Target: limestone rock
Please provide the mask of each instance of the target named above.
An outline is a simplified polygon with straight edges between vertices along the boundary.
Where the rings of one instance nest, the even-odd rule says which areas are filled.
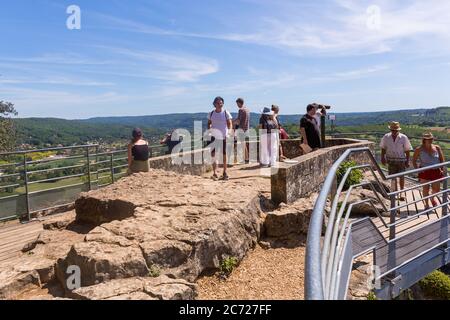
[[[2,270],[0,273],[0,300],[8,300],[15,299],[16,296],[23,292],[40,286],[41,284],[39,279],[39,275],[37,271],[21,272],[17,270],[11,269],[6,270]]]
[[[373,200],[373,204],[380,215],[385,216],[389,216],[389,213],[383,207],[382,202],[388,210],[390,207],[389,201],[380,195],[381,203],[373,192],[368,190],[359,188],[359,189],[353,191],[348,200],[346,210],[350,204],[354,204],[352,208],[352,215],[359,216],[376,216],[377,214],[372,205],[368,202],[356,204],[361,201],[369,199]],[[344,196],[343,194],[341,200],[344,200]]]
[[[13,265],[13,269],[15,272],[22,273],[36,271],[39,277],[40,284],[45,284],[55,279],[55,265],[57,260],[66,256],[74,243],[83,240],[84,236],[68,230],[44,230],[39,234],[35,240],[26,245],[22,250],[24,253],[20,259],[20,264]]]
[[[281,204],[280,207],[272,212],[268,213],[265,219],[264,224],[265,235],[268,237],[274,237],[274,238],[287,236],[292,233],[297,234],[307,234],[312,213],[317,195],[313,193],[310,197],[298,200],[291,205]]]
[[[66,213],[59,215],[53,217],[47,218],[43,221],[43,228],[46,230],[60,230],[64,229],[69,225],[75,221],[75,216],[76,218],[75,211],[73,210]]]
[[[106,188],[83,194],[76,202],[76,216],[70,215],[48,220],[46,228],[35,241],[25,248],[20,270],[12,270],[4,279],[14,279],[12,287],[21,288],[20,276],[29,272],[38,286],[55,279],[61,287],[65,288],[68,276],[66,272],[69,266],[80,267],[82,289],[108,283],[150,276],[150,267],[156,266],[160,271],[160,279],[166,279],[163,284],[157,284],[153,278],[148,278],[140,291],[125,290],[106,295],[101,299],[189,299],[193,297],[193,289],[186,281],[193,282],[206,270],[217,269],[224,258],[232,256],[240,260],[255,246],[261,235],[263,197],[251,180],[227,182],[226,189],[222,182],[191,176],[185,176],[158,170],[129,176]]]
[[[351,274],[348,293],[347,298],[350,300],[367,300],[368,295],[372,288],[370,284],[372,275],[371,272],[373,264],[373,260],[371,255],[368,255],[357,258],[354,262],[353,267]]]
[[[94,242],[81,242],[74,245],[68,254],[66,258],[58,260],[57,269],[57,276],[61,284],[65,287],[67,278],[66,272],[69,266],[79,266],[81,273],[81,286],[88,286],[113,279],[118,279],[148,275],[148,269],[141,251],[138,247],[122,247],[117,245]]]
[[[75,290],[70,293],[70,297],[75,299],[92,300],[177,300],[182,300],[194,299],[196,295],[196,285],[180,279],[172,279],[166,276],[162,276],[155,278],[145,278],[139,277],[124,279],[117,279],[96,285],[80,288]]]
[[[148,265],[157,265],[163,267],[172,268],[177,267],[186,262],[188,258],[192,251],[192,246],[180,241],[162,240],[157,240],[155,241],[141,244],[141,248],[144,254],[145,259]]]
[[[77,199],[75,203],[76,211],[76,221],[80,223],[98,225],[115,220],[121,220],[132,216],[136,205],[131,202],[118,199],[111,200],[109,199],[103,200],[98,199],[94,199],[85,194]]]

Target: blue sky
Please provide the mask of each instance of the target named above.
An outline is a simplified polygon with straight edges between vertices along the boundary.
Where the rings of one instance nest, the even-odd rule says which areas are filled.
[[[138,115],[209,111],[214,97],[221,94],[225,99],[226,108],[232,111],[236,109],[234,101],[238,97],[243,97],[253,112],[276,102],[286,114],[303,113],[306,105],[314,101],[332,105],[335,112],[372,111],[442,106],[450,104],[450,0],[377,1],[351,0],[306,1],[294,0],[232,0],[226,1],[182,0],[77,0],[67,1],[45,0],[1,0],[0,38],[3,44],[0,53],[0,99],[14,102],[21,117],[43,117],[84,118],[98,116]],[[70,30],[66,27],[67,7],[73,4],[81,8],[81,30]]]

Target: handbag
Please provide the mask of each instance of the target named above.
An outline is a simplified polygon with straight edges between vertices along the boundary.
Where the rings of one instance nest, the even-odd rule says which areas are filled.
[[[308,154],[308,153],[312,152],[312,149],[308,144],[302,143],[301,146],[300,146],[304,154]]]

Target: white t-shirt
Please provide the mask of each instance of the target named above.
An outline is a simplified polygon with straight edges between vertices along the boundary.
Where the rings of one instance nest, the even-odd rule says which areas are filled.
[[[412,149],[411,143],[406,135],[400,133],[394,141],[392,137],[392,133],[388,133],[381,139],[380,147],[386,151],[386,157],[388,161],[405,161],[406,157],[405,152],[413,150]]]
[[[231,115],[228,111],[223,109],[221,112],[216,112],[215,110],[211,112],[208,114],[208,118],[211,122],[211,129],[215,129],[221,132],[222,136],[223,137],[215,137],[218,139],[225,140],[227,136],[229,131],[227,122],[232,119]]]

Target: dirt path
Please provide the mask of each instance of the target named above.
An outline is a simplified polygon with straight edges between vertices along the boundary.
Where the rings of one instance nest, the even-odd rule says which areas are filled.
[[[303,246],[291,248],[286,248],[264,249],[258,245],[254,250],[249,253],[227,280],[220,280],[218,276],[210,276],[201,278],[197,281],[198,287],[198,300],[304,300],[303,288],[304,280],[304,259],[305,249]]]

